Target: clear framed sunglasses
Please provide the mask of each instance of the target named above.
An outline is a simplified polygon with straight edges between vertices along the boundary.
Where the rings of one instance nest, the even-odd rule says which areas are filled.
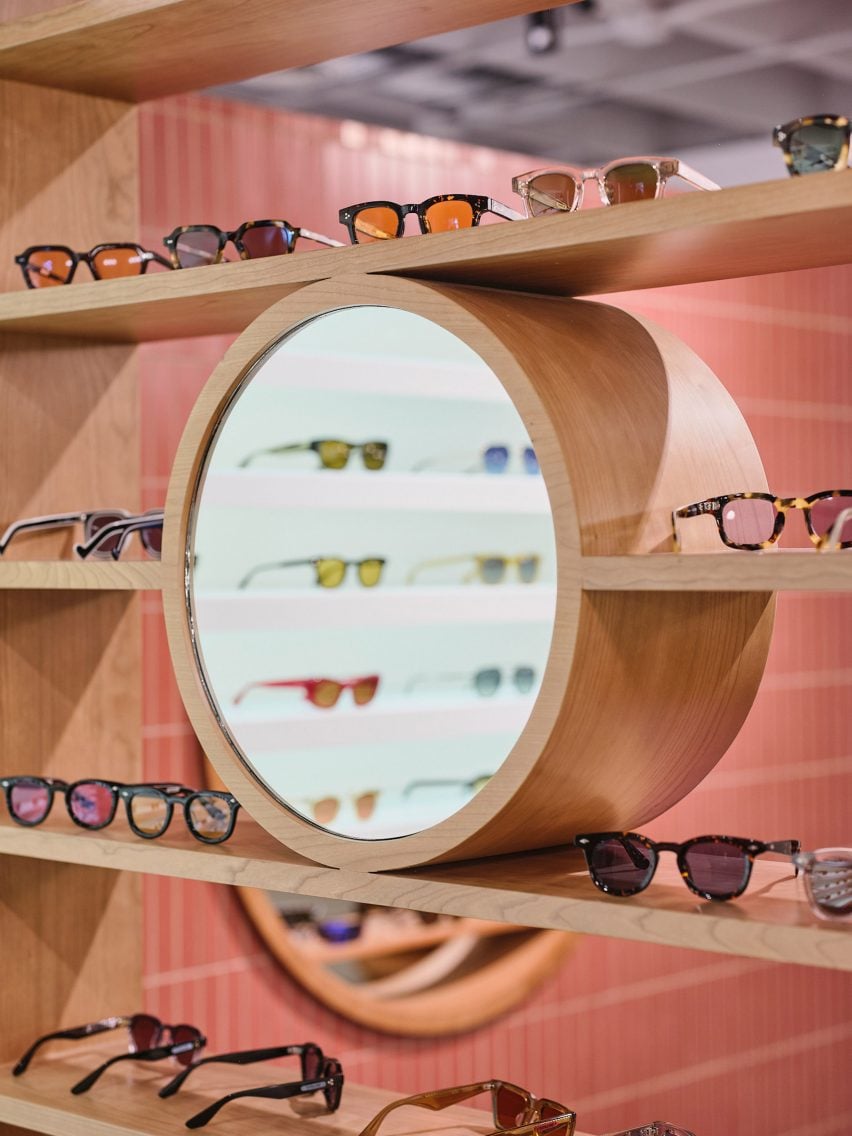
[[[146,554],[153,559],[161,559],[163,509],[151,510],[143,514],[134,514],[123,508],[106,508],[95,510],[53,514],[20,519],[10,524],[0,538],[0,556],[4,553],[14,538],[24,533],[53,531],[81,524],[83,529],[83,543],[75,546],[75,551],[83,558],[101,559],[118,558],[130,534],[138,530]]]
[[[852,849],[835,847],[799,852],[792,856],[793,865],[798,869],[810,908],[818,917],[833,921],[852,921]]]
[[[719,185],[678,159],[670,157],[636,156],[617,159],[593,170],[565,165],[535,170],[513,177],[512,190],[521,196],[528,217],[577,211],[583,203],[585,182],[596,181],[602,204],[606,206],[661,198],[670,179],[678,177],[697,189],[712,191],[721,189]]]

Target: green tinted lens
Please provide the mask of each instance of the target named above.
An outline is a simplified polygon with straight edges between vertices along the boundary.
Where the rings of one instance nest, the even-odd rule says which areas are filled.
[[[843,162],[846,139],[846,127],[824,124],[814,124],[800,127],[791,132],[788,145],[792,168],[800,175],[835,169]]]
[[[519,577],[522,583],[531,583],[536,579],[539,567],[539,556],[531,556],[518,559],[518,567]]]
[[[484,584],[498,584],[503,580],[506,568],[506,560],[502,557],[486,557],[479,560],[480,576]]]
[[[516,668],[514,675],[514,683],[517,689],[521,693],[528,693],[533,687],[535,677],[535,673],[533,667],[524,666]]]
[[[475,688],[480,695],[487,696],[492,696],[499,688],[501,679],[501,675],[498,668],[485,668],[475,673],[474,680]]]

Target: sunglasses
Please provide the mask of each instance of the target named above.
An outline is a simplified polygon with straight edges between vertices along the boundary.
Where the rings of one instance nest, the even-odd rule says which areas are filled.
[[[676,158],[639,156],[618,159],[596,169],[586,169],[570,166],[561,166],[536,170],[512,178],[512,190],[521,196],[527,215],[532,217],[576,211],[582,206],[585,182],[592,180],[597,183],[602,204],[606,206],[662,198],[668,179],[677,176],[700,190],[720,190],[718,185]]]
[[[128,1017],[118,1016],[45,1035],[34,1042],[14,1067],[12,1075],[19,1076],[25,1072],[35,1054],[42,1045],[52,1040],[78,1040],[127,1026],[129,1037],[129,1050],[111,1059],[73,1088],[72,1092],[83,1092],[92,1085],[109,1065],[124,1059],[158,1060],[162,1057],[174,1056],[181,1065],[188,1066],[194,1061],[196,1054],[207,1042],[195,1027],[186,1025],[165,1025],[156,1017],[142,1012]],[[163,1048],[169,1051],[160,1055],[159,1046],[164,1037],[170,1038],[169,1044]],[[157,1053],[156,1057],[146,1055]]]
[[[509,567],[514,566],[517,570],[519,583],[530,584],[537,579],[540,567],[540,557],[536,554],[526,554],[515,556],[507,556],[484,554],[463,554],[457,556],[429,559],[416,564],[409,572],[406,581],[410,585],[422,571],[453,564],[474,562],[472,570],[461,582],[467,583],[476,580],[492,586],[504,582]]]
[[[493,474],[500,474],[505,473],[509,465],[510,453],[509,447],[505,445],[492,445],[485,448],[482,454],[482,465],[486,473]],[[520,455],[525,473],[532,475],[540,474],[540,467],[534,449],[530,446],[523,446],[520,451]]]
[[[175,1094],[185,1082],[191,1073],[202,1066],[213,1063],[223,1063],[241,1065],[292,1056],[300,1057],[302,1080],[312,1080],[319,1076],[324,1058],[321,1048],[313,1042],[288,1046],[240,1051],[204,1057],[187,1066],[157,1092],[161,1098],[166,1098]]]
[[[348,680],[334,680],[326,678],[290,680],[269,680],[252,682],[243,687],[233,699],[234,704],[239,704],[249,692],[256,689],[281,688],[299,688],[304,689],[306,699],[318,708],[327,709],[335,707],[343,690],[351,690],[354,703],[359,706],[370,704],[376,693],[380,679],[377,674]]]
[[[243,1098],[284,1099],[322,1091],[328,1111],[332,1113],[338,1109],[341,1100],[344,1078],[341,1065],[336,1059],[324,1057],[318,1073],[314,1076],[299,1081],[236,1091],[221,1098],[188,1119],[185,1123],[188,1128],[196,1128],[204,1126],[229,1102]]]
[[[606,832],[576,836],[574,844],[582,848],[592,880],[599,889],[608,894],[623,897],[639,894],[649,885],[656,871],[659,851],[670,851],[676,853],[678,869],[688,888],[696,894],[708,900],[728,900],[740,896],[748,885],[755,856],[771,852],[791,856],[799,851],[800,845],[796,840],[780,841],[768,843],[728,836],[699,836],[682,843],[659,843],[637,833]]]
[[[611,1134],[609,1136],[696,1136],[693,1132],[667,1122],[653,1121],[638,1128]]]
[[[520,1136],[573,1136],[577,1113],[552,1100],[535,1097],[525,1089],[499,1080],[490,1080],[483,1082],[417,1094],[390,1103],[377,1113],[358,1136],[374,1136],[389,1113],[398,1108],[412,1106],[437,1111],[469,1099],[484,1092],[491,1093],[493,1123],[498,1131]]]
[[[229,241],[233,243],[241,259],[255,259],[292,253],[299,238],[308,239],[329,247],[343,247],[341,242],[304,228],[293,226],[286,221],[265,219],[245,222],[234,231],[226,231],[212,225],[193,225],[177,227],[162,240],[171,257],[171,267],[182,269],[222,262],[225,247]]]
[[[473,794],[478,793],[490,780],[493,774],[481,774],[471,779],[426,779],[409,782],[402,790],[402,794],[405,798],[416,792],[432,788],[459,787]]]
[[[319,825],[326,826],[335,820],[347,798],[330,796],[304,802],[310,810],[315,820]],[[350,797],[357,818],[362,821],[370,820],[374,813],[379,796],[379,790],[374,790],[354,795]]]
[[[420,203],[400,204],[388,201],[371,201],[343,208],[339,211],[339,220],[347,229],[351,243],[368,243],[403,237],[405,217],[411,213],[417,216],[422,234],[473,228],[479,224],[484,213],[492,213],[507,220],[522,220],[522,214],[487,196],[460,194],[448,194],[431,197]]]
[[[0,537],[0,556],[4,553],[15,536],[23,532],[50,531],[71,527],[79,523],[83,525],[83,544],[74,547],[83,558],[91,555],[93,559],[117,559],[131,532],[138,531],[145,551],[153,559],[161,559],[163,510],[152,510],[144,514],[133,514],[123,509],[103,509],[84,512],[57,514],[22,519],[11,524]]]
[[[769,547],[777,541],[785,525],[787,510],[802,509],[811,542],[819,549],[852,547],[852,490],[838,489],[817,492],[805,498],[779,498],[769,493],[751,492],[722,495],[676,509],[672,513],[672,530],[675,551],[680,550],[681,544],[677,526],[677,519],[709,515],[714,517],[721,540],[730,548],[744,550],[757,550]]]
[[[157,253],[147,250],[136,244],[126,243],[110,243],[97,245],[87,252],[76,252],[65,246],[54,245],[30,246],[14,258],[21,270],[28,288],[39,288],[70,284],[79,263],[85,262],[95,280],[110,279],[144,275],[152,262],[171,270],[172,264]]]
[[[850,120],[846,116],[832,115],[818,115],[800,118],[774,128],[772,134],[772,143],[781,148],[789,175],[794,176],[846,168],[849,156]]]
[[[435,685],[445,682],[471,682],[478,695],[489,697],[494,695],[503,683],[504,677],[502,669],[498,667],[490,667],[478,670],[471,676],[456,673],[434,675],[426,674],[413,676],[406,684],[405,691],[410,691],[421,685]],[[532,690],[536,677],[535,669],[530,666],[519,666],[506,674],[506,681],[514,684],[519,693],[526,694]]]
[[[365,587],[374,587],[379,583],[386,559],[373,557],[357,561],[330,557],[264,563],[254,567],[238,582],[238,589],[246,588],[254,576],[262,572],[297,566],[310,565],[315,569],[316,576],[315,581],[317,585],[326,588],[334,588],[342,585],[348,566],[356,567],[359,582]]]
[[[376,907],[361,904],[358,908],[340,916],[319,917],[310,908],[279,910],[281,917],[290,929],[307,928],[328,943],[337,944],[355,941],[361,937],[365,923],[378,916],[381,920],[395,922],[403,926],[411,926],[412,921],[425,925],[435,924],[441,917],[438,913],[419,912],[403,909]]]
[[[370,441],[359,443],[352,443],[337,439],[321,439],[303,443],[290,444],[258,450],[251,453],[239,463],[239,468],[246,468],[259,456],[278,456],[298,452],[314,452],[319,456],[321,467],[338,470],[346,467],[353,450],[360,449],[363,465],[367,470],[376,471],[384,467],[389,447],[386,441]]]
[[[793,864],[800,871],[805,894],[812,911],[821,918],[837,921],[852,921],[852,848],[826,848],[810,852],[799,852],[792,857]]]

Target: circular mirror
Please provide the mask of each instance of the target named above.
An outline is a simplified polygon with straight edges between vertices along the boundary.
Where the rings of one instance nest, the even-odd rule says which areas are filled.
[[[549,652],[556,604],[554,532],[548,497],[530,438],[514,405],[490,367],[456,335],[419,314],[384,306],[364,305],[335,309],[301,323],[262,355],[239,383],[213,432],[203,462],[189,527],[190,605],[194,648],[209,701],[232,746],[252,773],[282,804],[312,824],[341,836],[364,840],[407,836],[441,822],[471,801],[509,754],[528,721]]]

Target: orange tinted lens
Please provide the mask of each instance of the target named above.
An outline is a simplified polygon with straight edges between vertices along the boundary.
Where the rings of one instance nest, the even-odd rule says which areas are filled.
[[[425,214],[428,232],[437,232],[471,228],[474,223],[473,207],[468,202],[456,200],[437,202],[429,206]]]
[[[496,1090],[494,1106],[495,1110],[495,1120],[500,1128],[511,1128],[521,1126],[529,1122],[530,1098],[515,1087],[503,1084]]]
[[[537,216],[569,211],[573,208],[577,194],[577,187],[574,179],[566,174],[551,173],[539,175],[528,182],[528,209],[531,216]]]
[[[539,1102],[539,1113],[542,1120],[547,1120],[554,1119],[565,1114],[568,1110],[553,1101],[542,1098]]]
[[[312,808],[313,814],[315,819],[319,824],[326,825],[332,822],[336,816],[339,808],[339,799],[332,797],[328,797],[314,802]]]
[[[342,688],[339,683],[329,680],[322,680],[314,685],[309,696],[314,705],[323,708],[330,708],[336,704],[340,695]]]
[[[92,267],[96,276],[103,279],[133,276],[141,274],[146,262],[137,248],[132,247],[125,247],[98,251],[92,262]]]
[[[370,702],[374,696],[376,692],[379,680],[377,676],[371,676],[360,681],[352,688],[354,701],[359,705],[363,705]]]
[[[29,280],[35,287],[47,287],[66,284],[70,277],[73,266],[73,261],[66,252],[59,250],[39,250],[31,253],[28,258],[26,266]]]
[[[398,234],[399,220],[395,211],[386,207],[371,207],[358,212],[354,220],[354,227],[357,243],[369,243],[376,241],[396,238]]]
[[[616,167],[604,176],[604,187],[610,205],[652,199],[656,196],[659,180],[656,168],[646,163],[633,163]]]
[[[362,820],[370,819],[375,809],[378,793],[376,792],[363,793],[355,799],[355,805],[357,816]]]

